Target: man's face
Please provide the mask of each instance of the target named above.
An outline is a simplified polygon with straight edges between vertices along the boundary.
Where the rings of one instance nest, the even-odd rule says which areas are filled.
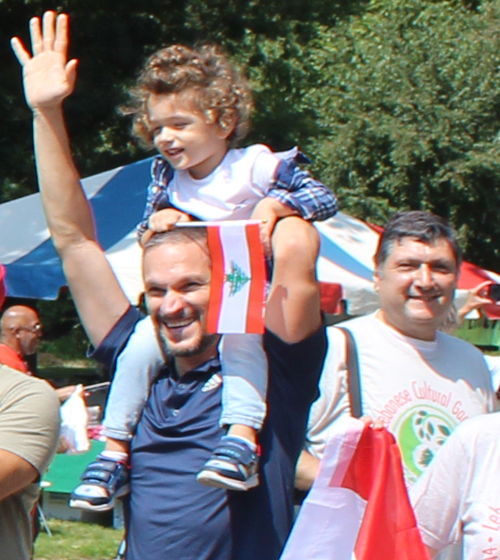
[[[227,151],[228,147],[226,139],[232,129],[222,130],[218,124],[209,120],[208,116],[203,113],[196,104],[196,92],[192,90],[186,90],[178,93],[151,95],[147,103],[148,119],[155,146],[175,170],[187,170],[196,179],[200,179],[208,175],[219,165]]]
[[[42,335],[43,333],[41,324],[38,316],[33,315],[32,319],[27,319],[25,325],[19,327],[17,337],[19,341],[22,356],[29,356],[35,354],[40,344]]]
[[[427,244],[410,237],[406,237],[394,243],[385,262],[375,269],[375,287],[380,296],[381,310],[381,319],[407,336],[424,340],[434,340],[437,328],[443,324],[452,303],[458,277],[457,265],[451,245],[443,238],[437,239],[434,244]]]
[[[144,277],[146,288],[146,296],[148,308],[156,327],[161,344],[166,354],[175,357],[179,373],[183,373],[202,363],[216,352],[219,336],[206,334],[207,313],[210,293],[211,272],[210,259],[206,252],[195,243],[189,241],[185,243],[173,244],[166,243],[148,248],[144,256]]]

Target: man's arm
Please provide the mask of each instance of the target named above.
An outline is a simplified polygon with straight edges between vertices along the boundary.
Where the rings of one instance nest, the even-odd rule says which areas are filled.
[[[59,426],[59,403],[55,391],[44,381],[30,377],[9,368],[2,370],[2,384],[0,392],[0,501],[11,495],[16,493],[38,480],[52,458],[58,442]]]
[[[38,472],[34,466],[24,459],[12,452],[0,449],[0,501],[22,490],[32,483],[36,481],[39,476]]]
[[[33,55],[29,54],[18,38],[12,39],[12,47],[23,69],[24,90],[27,102],[33,112],[35,153],[39,185],[46,217],[55,247],[62,260],[64,271],[83,324],[92,343],[98,345],[116,322],[125,312],[129,304],[96,238],[91,210],[80,184],[80,178],[72,157],[63,114],[63,100],[72,93],[75,84],[77,60],[67,60],[68,37],[68,16],[63,14],[56,17],[55,12],[45,12],[43,19],[43,29],[39,18],[34,18],[29,22]]]
[[[295,487],[300,490],[309,490],[311,487],[319,472],[320,464],[320,460],[304,450],[299,457],[296,467],[296,472]]]

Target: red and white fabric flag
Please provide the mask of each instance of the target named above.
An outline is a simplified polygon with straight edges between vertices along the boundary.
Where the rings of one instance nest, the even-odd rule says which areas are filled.
[[[344,416],[337,421],[337,430],[326,448],[319,475],[302,507],[280,560],[429,560],[429,555],[422,541],[408,497],[404,481],[399,449],[392,435],[386,430],[376,430],[359,420]]]
[[[243,221],[203,222],[208,231],[208,243],[212,261],[212,281],[207,323],[207,330],[211,333],[264,333],[264,326],[267,277],[264,250],[260,235],[260,220],[245,220]]]

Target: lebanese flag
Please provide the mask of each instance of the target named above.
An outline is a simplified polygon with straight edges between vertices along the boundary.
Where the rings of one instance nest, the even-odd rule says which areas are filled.
[[[399,449],[393,436],[386,429],[376,430],[355,418],[343,417],[336,421],[337,429],[326,448],[319,475],[301,509],[280,560],[429,560],[428,552],[422,541],[408,497],[404,481]]]
[[[259,220],[239,220],[241,221],[205,222],[208,232],[208,244],[212,260],[212,280],[207,322],[207,332],[212,333],[264,333],[264,327],[267,280],[264,249],[261,241]]]

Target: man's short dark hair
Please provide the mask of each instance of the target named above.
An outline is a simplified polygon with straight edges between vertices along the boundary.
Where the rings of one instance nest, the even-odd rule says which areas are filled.
[[[404,238],[409,237],[421,242],[428,244],[433,244],[439,239],[445,239],[450,245],[452,249],[458,269],[461,263],[461,250],[454,230],[445,219],[431,213],[422,211],[409,211],[407,212],[399,212],[392,216],[388,222],[383,233],[380,238],[378,247],[375,256],[375,262],[377,266],[382,266],[391,252],[392,247],[395,242],[399,242]]]
[[[165,232],[155,233],[144,246],[145,251],[155,246],[165,244],[179,244],[192,242],[197,244],[202,250],[208,254],[207,227],[203,226],[194,226],[192,227],[177,227]]]

